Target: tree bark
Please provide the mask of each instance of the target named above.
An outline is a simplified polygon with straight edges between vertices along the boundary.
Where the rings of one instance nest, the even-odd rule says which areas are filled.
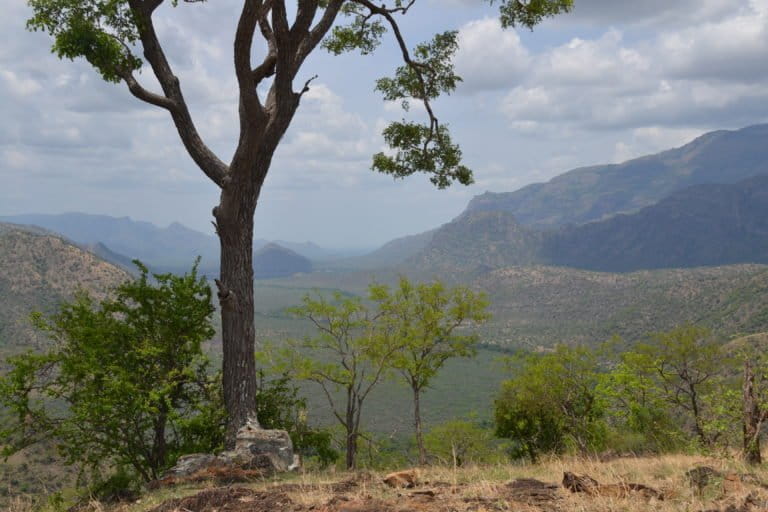
[[[233,448],[238,429],[249,421],[257,423],[256,412],[256,402],[257,384],[255,362],[255,337],[253,291],[253,220],[257,198],[250,180],[246,179],[241,183],[232,183],[222,189],[219,207],[214,209],[221,249],[220,278],[217,282],[222,321],[223,372],[222,376],[225,406],[228,413],[225,444],[229,448]]]
[[[760,419],[761,413],[755,390],[755,377],[751,363],[748,359],[744,364],[743,391],[743,430],[744,458],[747,463],[752,464],[761,464],[760,438]]]
[[[346,449],[345,460],[347,470],[352,470],[356,468],[357,446],[357,432],[354,407],[351,407],[348,401],[346,420],[347,421],[346,428]]]
[[[419,457],[419,465],[422,466],[426,465],[427,460],[423,437],[421,416],[420,411],[420,391],[418,388],[412,387],[414,402],[414,425]]]
[[[691,405],[691,409],[694,417],[694,429],[703,447],[706,447],[710,445],[709,441],[701,425],[700,413],[698,401],[698,395],[696,389],[692,383],[688,380],[689,393]]]

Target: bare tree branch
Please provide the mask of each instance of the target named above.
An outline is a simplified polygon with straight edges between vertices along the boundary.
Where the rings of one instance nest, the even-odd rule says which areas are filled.
[[[160,94],[156,94],[147,90],[138,83],[132,73],[124,73],[123,79],[131,92],[134,96],[143,101],[157,107],[161,107],[169,111],[174,110],[177,106],[174,101]]]
[[[251,52],[256,28],[263,15],[261,0],[245,0],[236,31],[234,45],[234,64],[239,87],[240,103],[246,115],[241,117],[263,119],[264,115],[256,90],[251,63]],[[241,124],[245,130],[248,125],[241,120]]]

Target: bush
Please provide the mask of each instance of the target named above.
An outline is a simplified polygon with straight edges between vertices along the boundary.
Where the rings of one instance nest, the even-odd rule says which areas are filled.
[[[35,314],[33,323],[53,340],[51,348],[45,353],[29,353],[9,359],[10,370],[0,381],[0,403],[13,414],[0,428],[0,441],[6,456],[32,444],[50,440],[67,462],[88,469],[98,482],[124,484],[125,478],[155,479],[186,450],[213,451],[222,444],[222,415],[217,400],[218,389],[208,372],[208,361],[202,353],[201,344],[213,335],[211,291],[205,279],[197,276],[197,263],[187,275],[155,274],[151,277],[146,267],[135,261],[140,271],[139,278],[120,285],[111,298],[97,303],[84,293],[79,293],[74,301],[62,304],[59,312],[50,318]],[[102,479],[102,473],[116,467],[121,469],[113,478]]]
[[[483,427],[474,421],[457,419],[446,422],[431,429],[425,437],[425,443],[429,454],[434,457],[442,464],[461,466],[469,464],[479,464],[499,461],[499,452],[492,430]]]
[[[542,355],[530,354],[516,359],[515,377],[503,383],[501,391],[495,403],[496,434],[511,441],[511,452],[514,457],[525,457],[536,460],[540,454],[577,450],[583,453],[603,449],[608,429],[604,421],[605,405],[603,398],[597,391],[600,379],[594,354],[586,349],[560,346],[554,352]]]

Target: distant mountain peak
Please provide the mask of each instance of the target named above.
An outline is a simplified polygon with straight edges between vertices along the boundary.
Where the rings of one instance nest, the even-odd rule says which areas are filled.
[[[310,260],[292,250],[272,242],[267,244],[255,252],[253,257],[254,273],[256,278],[263,279],[282,277],[289,277],[298,273],[307,273],[312,271],[312,264]]]

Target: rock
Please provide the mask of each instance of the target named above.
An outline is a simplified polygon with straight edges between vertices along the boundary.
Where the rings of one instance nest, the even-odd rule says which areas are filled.
[[[562,486],[574,493],[583,493],[593,496],[597,496],[619,498],[627,498],[634,495],[650,499],[664,500],[663,494],[657,490],[644,484],[630,483],[623,483],[602,485],[592,478],[588,476],[580,476],[566,471],[564,474]]]
[[[598,482],[589,476],[580,476],[570,472],[564,472],[562,483],[563,487],[574,493],[578,493],[583,492],[591,495],[595,495],[599,486]]]
[[[389,486],[395,488],[410,488],[415,487],[417,480],[417,475],[416,470],[408,470],[406,471],[394,472],[386,475],[382,482]]]
[[[705,487],[716,479],[722,477],[722,473],[711,467],[707,466],[699,466],[690,470],[685,473],[686,477],[691,485],[693,487],[700,493]]]
[[[205,469],[212,467],[222,466],[226,464],[217,456],[210,454],[190,454],[179,457],[175,466],[170,469],[164,474],[164,478],[173,477],[173,478],[186,477]]]
[[[280,473],[295,470],[300,466],[298,456],[294,455],[291,439],[287,432],[283,430],[267,430],[260,428],[256,422],[249,422],[239,429],[236,438],[236,445],[234,450],[223,453],[218,457],[230,465],[234,465],[249,470],[258,470],[266,474]]]
[[[294,454],[291,439],[287,432],[282,430],[269,430],[261,429],[256,422],[249,422],[237,432],[235,449],[216,456],[209,454],[193,454],[180,457],[175,466],[166,472],[161,480],[171,482],[181,478],[190,477],[200,472],[214,468],[229,467],[247,471],[249,475],[258,474],[266,476],[298,469],[300,465],[298,456]]]
[[[546,483],[535,479],[527,478],[522,478],[512,481],[506,485],[506,495],[509,500],[518,503],[534,506],[544,510],[550,509],[556,510],[554,503],[562,499],[558,491],[559,487],[555,484]]]

